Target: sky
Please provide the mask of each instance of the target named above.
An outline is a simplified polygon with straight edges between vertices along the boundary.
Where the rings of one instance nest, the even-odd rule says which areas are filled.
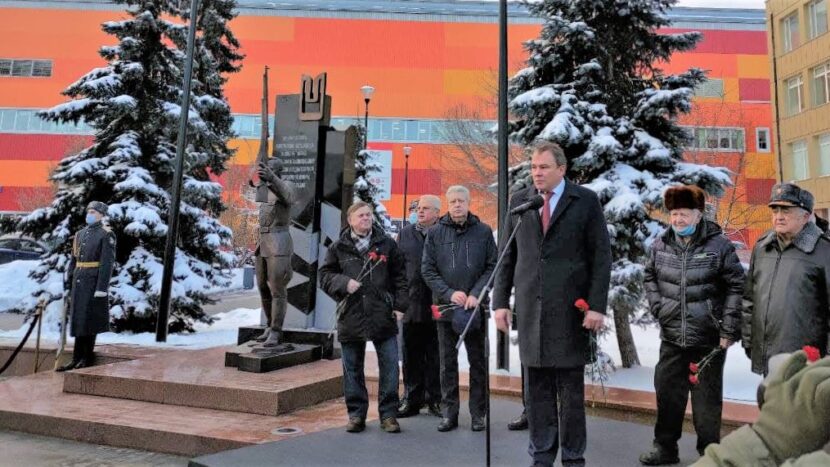
[[[677,6],[694,7],[728,8],[752,8],[763,9],[765,8],[765,4],[764,0],[730,0],[729,2],[725,2],[722,0],[680,0]]]

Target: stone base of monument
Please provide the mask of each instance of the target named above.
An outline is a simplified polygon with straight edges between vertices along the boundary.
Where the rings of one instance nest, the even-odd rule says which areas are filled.
[[[240,371],[256,373],[264,373],[294,366],[313,362],[321,359],[321,346],[297,344],[285,344],[271,348],[256,347],[243,349],[248,346],[244,345],[237,348],[248,351],[237,355],[236,366]],[[227,365],[228,361],[233,359],[228,356],[228,352],[225,360]]]
[[[335,334],[326,330],[286,328],[283,332],[283,341],[294,344],[301,344],[316,345],[321,347],[321,358],[326,359],[339,359],[341,354],[339,348],[335,342]],[[262,325],[256,326],[248,326],[240,327],[238,331],[238,338],[237,342],[239,345],[246,344],[253,346],[253,340],[264,332],[266,326]]]

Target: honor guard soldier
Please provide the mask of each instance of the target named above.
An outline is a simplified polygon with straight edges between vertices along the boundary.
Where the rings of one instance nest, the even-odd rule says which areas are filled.
[[[71,362],[61,367],[56,371],[64,371],[92,366],[94,359],[93,351],[97,334],[109,330],[109,319],[108,288],[115,260],[116,240],[114,233],[102,220],[108,209],[107,205],[99,201],[93,201],[88,204],[86,219],[87,227],[76,233],[73,243],[72,254],[68,268],[68,277],[71,284],[70,305],[70,335],[75,337],[73,357]]]

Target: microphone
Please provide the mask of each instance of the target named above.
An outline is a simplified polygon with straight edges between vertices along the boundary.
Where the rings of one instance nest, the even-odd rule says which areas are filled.
[[[544,204],[545,200],[542,195],[537,195],[526,202],[517,206],[510,210],[510,215],[518,215],[532,209],[537,209],[541,208]]]

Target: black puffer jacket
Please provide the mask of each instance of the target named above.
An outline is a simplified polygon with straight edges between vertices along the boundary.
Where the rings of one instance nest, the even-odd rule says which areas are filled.
[[[808,223],[786,248],[781,249],[774,231],[769,232],[760,238],[753,249],[743,305],[743,347],[751,349],[752,372],[766,374],[769,358],[776,354],[796,351],[807,345],[816,346],[823,357],[827,354],[830,336],[830,240],[814,223]]]
[[[721,229],[716,223],[704,220],[698,225],[698,229],[687,247],[678,241],[673,231],[669,229],[653,243],[645,273],[645,286],[650,309],[660,324],[662,340],[684,347],[716,347],[719,343],[719,338],[726,338],[734,342],[740,339],[741,323],[741,305],[745,274],[732,244],[722,233]]]
[[[497,261],[497,249],[491,228],[486,224],[481,222],[477,216],[468,213],[468,220],[462,225],[454,223],[448,213],[440,218],[437,224],[429,229],[425,243],[421,266],[423,278],[432,291],[434,303],[449,304],[453,293],[459,291],[478,297],[494,269]],[[441,321],[452,321],[452,309],[442,313]],[[488,309],[482,305],[483,310]]]
[[[341,233],[340,239],[329,247],[324,264],[320,269],[320,283],[323,290],[339,302],[345,299],[346,303],[337,324],[339,342],[382,341],[397,334],[397,326],[393,311],[405,311],[408,304],[404,259],[396,243],[379,229],[373,229],[369,252],[375,252],[378,256],[386,255],[386,262],[381,261],[372,269],[373,262],[368,259],[368,253],[361,255],[355,246],[350,234],[350,229],[346,228]],[[347,291],[347,285],[350,279],[357,279],[365,265],[365,271],[372,270],[370,274],[362,280],[363,286],[353,294],[349,295]]]

